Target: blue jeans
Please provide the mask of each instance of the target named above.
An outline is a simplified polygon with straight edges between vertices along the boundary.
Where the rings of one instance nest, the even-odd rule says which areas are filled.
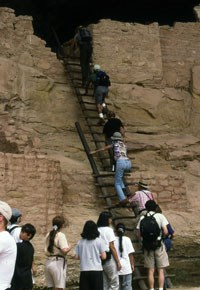
[[[127,172],[131,170],[131,161],[128,159],[118,159],[116,162],[115,179],[115,188],[117,192],[118,197],[120,201],[124,200],[126,197],[123,191],[123,190],[125,187],[123,180],[124,172]]]
[[[120,288],[118,289],[121,290],[119,289],[126,290],[130,290],[134,289],[132,287],[132,274],[128,274],[126,275],[119,275]]]

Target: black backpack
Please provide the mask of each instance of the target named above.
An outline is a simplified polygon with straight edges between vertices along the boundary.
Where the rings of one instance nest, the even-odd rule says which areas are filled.
[[[99,70],[96,73],[96,78],[95,85],[98,86],[105,86],[107,87],[111,85],[110,78],[106,72]]]
[[[86,27],[83,27],[79,29],[80,41],[82,42],[86,42],[90,43],[92,40],[92,36],[90,32]]]
[[[161,230],[154,216],[154,214],[152,215],[148,215],[148,212],[141,221],[140,224],[140,233],[141,233],[143,249],[150,250],[155,250],[161,246],[161,240],[162,242],[161,234]]]

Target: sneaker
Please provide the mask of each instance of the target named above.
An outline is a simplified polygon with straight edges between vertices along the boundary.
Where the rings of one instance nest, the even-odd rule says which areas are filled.
[[[114,172],[115,172],[115,165],[112,165],[111,171]]]

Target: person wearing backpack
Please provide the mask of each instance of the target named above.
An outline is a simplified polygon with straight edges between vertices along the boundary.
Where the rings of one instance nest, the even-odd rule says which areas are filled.
[[[12,208],[12,215],[10,221],[10,225],[8,225],[7,229],[8,231],[14,239],[16,243],[18,242],[22,242],[22,240],[20,238],[21,226],[18,224],[20,224],[22,215],[18,208]]]
[[[92,41],[92,36],[90,31],[87,27],[81,26],[80,26],[76,29],[76,33],[74,37],[74,47],[75,49],[78,45],[80,52],[80,62],[82,78],[82,86],[85,87],[85,86],[90,74],[90,64],[93,50]]]
[[[156,212],[158,205],[154,200],[148,200],[145,205],[147,211],[146,215],[141,216],[136,228],[140,233],[144,254],[144,267],[148,269],[148,281],[150,290],[154,290],[154,273],[156,268],[158,272],[158,282],[159,290],[163,290],[164,286],[165,278],[165,268],[169,265],[169,261],[164,242],[163,241],[162,236],[168,236],[167,224],[168,226],[168,221],[164,215]]]
[[[98,124],[100,125],[104,125],[105,123],[104,116],[104,112],[106,108],[105,99],[108,94],[109,89],[108,88],[111,84],[110,79],[107,73],[101,69],[100,65],[96,64],[95,64],[93,68],[93,72],[90,75],[87,83],[86,86],[85,94],[89,93],[88,92],[89,85],[92,83],[94,90],[94,96],[98,114],[99,115],[99,119]]]

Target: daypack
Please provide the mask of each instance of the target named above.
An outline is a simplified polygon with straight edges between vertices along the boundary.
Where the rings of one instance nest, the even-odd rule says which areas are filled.
[[[11,228],[6,230],[9,232],[10,233],[15,229],[21,226],[16,225]]]
[[[92,36],[90,32],[86,27],[83,27],[79,29],[80,41],[83,42],[91,42],[92,40]]]
[[[96,78],[95,85],[98,86],[105,86],[107,87],[111,85],[110,78],[106,72],[100,70],[96,72]]]
[[[161,234],[161,230],[154,216],[154,215],[155,214],[151,215],[146,214],[140,223],[140,231],[142,239],[143,249],[150,250],[155,250],[161,246],[161,240],[162,242]]]

